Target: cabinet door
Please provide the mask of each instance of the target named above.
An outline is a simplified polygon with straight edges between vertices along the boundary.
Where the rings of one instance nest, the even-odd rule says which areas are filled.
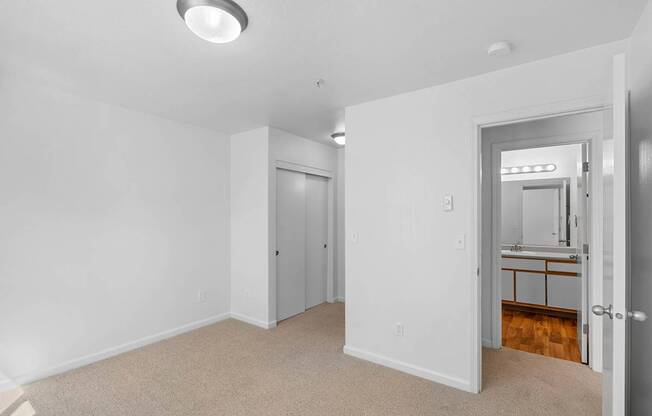
[[[516,301],[526,303],[541,305],[545,305],[545,275],[543,274],[522,272],[516,272]]]
[[[501,274],[501,291],[502,299],[504,300],[515,301],[514,294],[514,290],[513,271],[507,271],[503,270]]]
[[[528,270],[545,271],[545,260],[524,259],[504,257],[502,259],[501,267],[504,268],[524,270]]]
[[[548,305],[551,306],[577,310],[579,306],[581,297],[580,292],[580,278],[574,277],[567,277],[548,275]]]
[[[551,271],[569,272],[576,273],[581,273],[581,264],[577,263],[566,263],[548,262],[548,270]]]

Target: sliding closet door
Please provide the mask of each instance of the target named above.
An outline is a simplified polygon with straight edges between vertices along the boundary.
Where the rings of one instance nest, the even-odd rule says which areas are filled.
[[[277,321],[285,319],[305,311],[306,303],[306,175],[298,172],[277,169],[277,290]]]
[[[306,302],[307,309],[326,302],[327,270],[327,256],[328,226],[328,179],[320,176],[306,175],[306,217],[307,223],[306,227],[307,257]]]

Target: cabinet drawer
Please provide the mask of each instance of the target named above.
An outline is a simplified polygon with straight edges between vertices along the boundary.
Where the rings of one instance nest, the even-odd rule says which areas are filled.
[[[551,306],[578,310],[580,303],[580,287],[581,279],[574,277],[563,277],[548,275],[548,305]]]
[[[542,305],[545,305],[546,288],[545,285],[545,275],[543,274],[522,272],[516,272],[516,301],[526,303]]]
[[[581,271],[581,265],[577,263],[557,263],[548,261],[548,270],[553,271],[567,272],[578,273],[578,275]]]
[[[513,271],[506,271],[502,270],[501,273],[501,296],[503,300],[515,301],[514,294],[514,286]]]
[[[524,270],[545,271],[545,261],[543,260],[524,259],[510,258],[506,258],[502,257],[502,268]]]

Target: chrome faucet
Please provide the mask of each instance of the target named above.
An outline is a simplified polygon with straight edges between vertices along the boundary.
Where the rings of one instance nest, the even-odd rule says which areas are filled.
[[[518,252],[522,250],[522,248],[518,243],[511,246],[511,251],[516,252]]]

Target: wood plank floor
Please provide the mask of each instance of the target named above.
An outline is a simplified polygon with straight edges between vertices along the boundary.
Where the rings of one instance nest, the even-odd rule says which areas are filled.
[[[581,357],[577,341],[577,328],[575,319],[568,319],[512,310],[507,308],[503,308],[502,335],[502,342],[505,347],[580,363]]]

